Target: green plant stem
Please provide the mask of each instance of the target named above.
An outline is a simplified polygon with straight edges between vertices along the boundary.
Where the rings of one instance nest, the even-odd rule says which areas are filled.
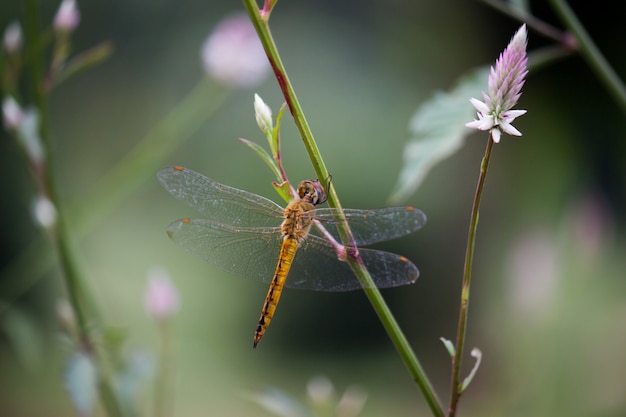
[[[37,4],[35,0],[24,0],[25,19],[28,44],[28,52],[30,63],[30,76],[33,97],[40,117],[39,133],[45,150],[46,159],[44,163],[29,161],[38,167],[33,173],[43,195],[50,199],[57,211],[55,224],[51,231],[53,241],[57,250],[69,299],[76,321],[80,348],[90,355],[100,372],[100,379],[99,388],[103,402],[110,416],[122,416],[121,408],[114,394],[111,383],[97,344],[92,337],[92,332],[89,326],[89,307],[83,296],[84,289],[73,252],[70,247],[64,212],[60,200],[54,174],[53,159],[51,155],[52,147],[49,140],[48,127],[47,101],[43,89],[43,71],[41,46],[39,40],[39,24]]]
[[[481,0],[486,4],[502,13],[511,17],[525,24],[530,28],[546,37],[565,45],[566,34],[553,26],[548,24],[529,13],[524,9],[514,6],[511,2],[499,0]]]
[[[207,77],[203,77],[181,101],[147,133],[129,153],[103,176],[87,193],[80,201],[73,202],[68,208],[72,222],[75,238],[79,241],[91,233],[106,220],[113,210],[134,193],[140,186],[153,177],[155,166],[163,162],[167,155],[191,137],[216,110],[229,95],[230,90],[221,89],[210,82]],[[30,246],[1,271],[0,282],[6,282],[1,291],[5,295],[9,302],[0,306],[0,314],[11,305],[10,301],[17,299],[35,284],[47,272],[56,264],[57,259],[49,253],[45,239],[41,238],[33,241]],[[19,275],[26,277],[18,282],[7,278]]]
[[[358,255],[346,257],[348,262],[364,288],[365,293],[414,380],[417,384],[433,414],[438,417],[444,417],[443,410],[432,386],[415,354],[368,272]],[[256,29],[275,74],[276,78],[302,138],[305,147],[318,178],[323,179],[329,178],[329,173],[324,163],[311,131],[279,55],[275,44],[270,32],[268,23],[269,15],[261,16],[255,0],[244,0],[244,4]],[[345,222],[337,225],[343,243],[354,242],[348,226]],[[330,207],[341,209],[340,203],[333,186],[330,185],[328,203]]]
[[[173,416],[174,400],[173,394],[175,389],[173,383],[175,378],[174,373],[173,353],[172,322],[166,318],[158,321],[157,324],[159,335],[159,364],[155,381],[156,385],[154,398],[155,402],[155,417],[168,417]]]
[[[462,285],[460,309],[457,334],[457,339],[452,364],[452,377],[450,403],[448,417],[454,417],[456,413],[459,399],[462,393],[460,379],[460,372],[465,341],[469,302],[471,274],[476,233],[479,217],[479,209],[486,176],[493,146],[493,141],[490,135],[487,145],[480,167],[480,171],[473,204],[470,221],[464,266]]]
[[[566,2],[563,0],[549,0],[553,8],[560,17],[567,28],[575,37],[582,57],[586,60],[588,64],[602,82],[624,112],[626,114],[626,87],[619,78],[615,72],[594,43],[589,35]]]

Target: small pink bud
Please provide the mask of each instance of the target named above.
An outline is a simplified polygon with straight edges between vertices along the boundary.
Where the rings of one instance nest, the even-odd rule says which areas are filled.
[[[71,32],[79,25],[81,16],[76,4],[76,0],[63,0],[54,18],[53,26],[57,31],[64,32]]]
[[[157,320],[162,320],[172,316],[179,310],[179,299],[178,294],[173,284],[167,271],[162,268],[152,268],[148,273],[148,283],[146,288],[144,301],[147,314]]]
[[[56,223],[57,215],[57,211],[55,207],[51,201],[43,195],[36,199],[33,205],[33,215],[35,219],[40,225],[46,229],[52,228]]]
[[[508,275],[511,279],[510,288],[512,305],[520,315],[526,318],[533,318],[539,320],[553,304],[559,287],[560,267],[560,260],[557,243],[553,235],[548,230],[539,229],[526,232],[515,244],[508,260]]]
[[[201,51],[201,57],[205,71],[212,77],[224,84],[235,87],[253,87],[261,83],[268,73],[269,67],[268,62],[261,44],[253,27],[246,14],[237,14],[226,18],[220,22],[206,40]]]
[[[17,52],[21,49],[23,42],[23,38],[21,26],[19,22],[15,21],[8,25],[5,30],[4,34],[3,45],[5,51],[10,54]]]
[[[15,99],[10,96],[4,98],[2,105],[3,119],[5,128],[9,131],[13,131],[18,128],[22,120],[23,116],[23,112],[21,108]]]

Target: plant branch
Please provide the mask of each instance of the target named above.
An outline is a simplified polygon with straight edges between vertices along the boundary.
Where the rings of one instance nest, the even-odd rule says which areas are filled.
[[[456,413],[458,402],[462,393],[462,387],[460,381],[460,372],[465,339],[469,302],[471,274],[476,233],[479,217],[479,209],[486,176],[494,142],[489,136],[487,146],[481,164],[478,182],[476,188],[470,221],[463,274],[460,309],[457,334],[457,340],[452,363],[452,377],[450,403],[448,413],[448,417],[454,417]]]
[[[444,416],[441,406],[433,388],[415,354],[392,314],[358,254],[354,256],[347,256],[347,261],[364,288],[365,293],[397,350],[412,376],[416,382],[433,414],[438,417]],[[320,180],[329,179],[329,174],[297,98],[295,92],[279,55],[268,26],[269,12],[261,14],[255,0],[244,0],[244,4],[256,29],[274,72],[276,78],[302,138],[304,145],[317,175]],[[352,235],[345,220],[337,225],[343,243],[354,248]],[[328,205],[333,208],[342,209],[332,183],[329,189]]]
[[[575,37],[582,57],[586,60],[588,64],[602,82],[624,112],[626,113],[626,87],[623,83],[597,47],[581,23],[568,5],[564,0],[550,0],[552,6],[567,28]]]
[[[77,263],[70,245],[64,211],[60,199],[57,185],[55,179],[52,154],[48,128],[47,98],[43,89],[43,70],[37,2],[33,0],[24,0],[26,30],[30,68],[30,78],[33,97],[39,116],[39,135],[43,143],[45,157],[43,162],[30,160],[29,164],[38,166],[33,172],[41,194],[50,200],[56,209],[56,221],[54,226],[51,230],[52,239],[58,254],[69,299],[78,327],[78,342],[79,348],[88,353],[93,360],[100,373],[99,387],[102,400],[110,416],[122,416],[121,406],[117,400],[101,353],[98,348],[98,343],[93,339],[89,321],[90,311],[89,299],[84,296],[84,288],[78,268]]]

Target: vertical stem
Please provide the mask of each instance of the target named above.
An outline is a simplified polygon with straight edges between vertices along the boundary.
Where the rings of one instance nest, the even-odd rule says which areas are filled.
[[[92,337],[92,330],[89,326],[89,298],[85,296],[85,292],[70,243],[65,216],[55,179],[52,154],[48,128],[47,98],[43,89],[43,69],[38,10],[36,0],[24,0],[25,24],[27,41],[28,55],[30,62],[30,81],[33,99],[39,115],[39,133],[44,149],[44,156],[43,161],[28,161],[35,166],[33,170],[34,178],[38,185],[40,193],[51,201],[56,209],[57,214],[55,226],[51,232],[53,241],[59,257],[71,307],[76,318],[78,329],[78,346],[91,357],[100,374],[99,388],[102,401],[107,411],[110,416],[122,416],[122,410],[114,392],[101,350]]]
[[[434,390],[414,352],[392,314],[366,268],[359,257],[348,256],[347,261],[364,288],[367,297],[378,316],[409,372],[417,384],[433,415],[437,417],[443,417],[444,413]],[[313,136],[278,53],[276,46],[270,32],[268,22],[269,16],[267,12],[261,15],[255,0],[243,0],[245,6],[254,25],[272,67],[281,90],[300,133],[307,152],[319,179],[327,179],[329,175]],[[345,221],[336,223],[343,244],[354,242],[348,225]],[[329,189],[328,205],[333,208],[342,209],[338,197],[331,182]]]
[[[155,410],[154,415],[157,417],[169,417],[173,416],[174,404],[174,386],[173,388],[174,372],[173,353],[171,332],[172,330],[171,321],[167,318],[159,320],[157,324],[159,333],[159,364],[156,378],[155,399]]]
[[[614,98],[623,111],[626,112],[626,87],[599,50],[581,23],[568,5],[564,0],[549,0],[555,11],[561,18],[567,28],[575,37],[581,54],[591,68],[605,85],[608,91]]]
[[[494,143],[490,135],[482,161],[471,214],[465,258],[462,286],[460,309],[455,353],[452,363],[452,376],[450,404],[448,417],[454,417],[456,413],[458,402],[461,395],[460,371],[465,340],[468,313],[470,290],[471,273],[476,233],[479,217],[479,208],[491,154]]]

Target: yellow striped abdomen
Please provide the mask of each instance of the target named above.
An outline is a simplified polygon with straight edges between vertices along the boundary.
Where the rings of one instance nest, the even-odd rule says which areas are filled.
[[[297,240],[291,236],[286,236],[283,241],[277,266],[264,303],[259,321],[258,326],[255,332],[253,347],[255,348],[262,338],[274,315],[278,303],[287,277],[297,250],[298,244]]]

